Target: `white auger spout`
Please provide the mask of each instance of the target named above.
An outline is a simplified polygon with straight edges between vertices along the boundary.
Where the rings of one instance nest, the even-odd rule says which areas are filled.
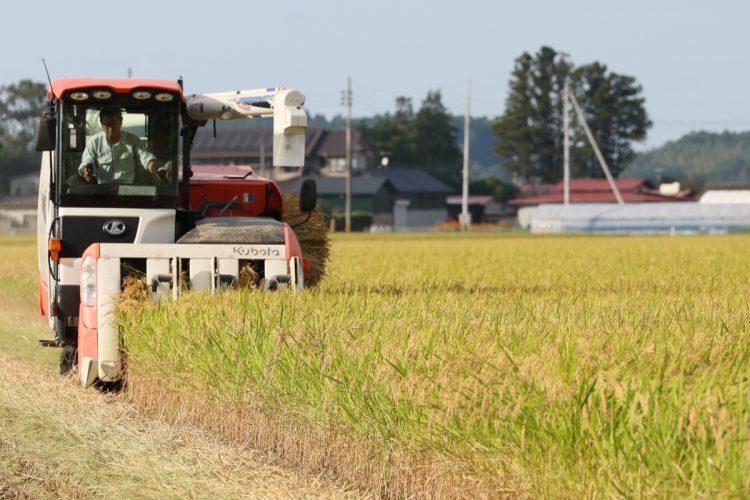
[[[273,166],[301,167],[304,165],[305,137],[307,118],[303,108],[305,101],[304,95],[297,90],[280,87],[201,94],[194,94],[186,97],[186,110],[191,119],[202,121],[219,119],[223,120],[260,117],[273,117],[274,130],[273,153]]]

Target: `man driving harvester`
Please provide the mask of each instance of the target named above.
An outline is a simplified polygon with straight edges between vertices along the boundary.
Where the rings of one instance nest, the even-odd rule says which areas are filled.
[[[132,184],[136,177],[136,169],[139,164],[160,181],[166,181],[171,175],[169,167],[157,161],[155,156],[145,148],[140,138],[128,132],[122,132],[123,116],[119,108],[103,108],[98,115],[103,131],[93,135],[85,148],[78,171],[84,181],[88,182]]]

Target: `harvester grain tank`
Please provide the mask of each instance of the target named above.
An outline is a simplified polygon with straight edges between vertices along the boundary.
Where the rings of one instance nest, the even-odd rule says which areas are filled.
[[[52,80],[47,93],[48,107],[44,116],[36,121],[36,147],[43,152],[38,205],[39,304],[55,339],[40,341],[41,345],[62,347],[61,372],[77,370],[83,384],[120,382],[124,376],[115,306],[126,277],[145,280],[149,295],[156,300],[177,296],[185,289],[214,292],[236,285],[244,268],[257,277],[255,287],[303,289],[306,261],[292,227],[280,220],[284,210],[281,193],[275,182],[258,176],[249,168],[229,174],[194,171],[189,158],[196,130],[211,120],[272,117],[274,126],[273,166],[301,167],[304,161],[306,118],[302,93],[281,87],[184,96],[181,82],[163,80],[90,78]],[[300,210],[309,213],[316,205],[315,183],[305,183],[300,194]]]

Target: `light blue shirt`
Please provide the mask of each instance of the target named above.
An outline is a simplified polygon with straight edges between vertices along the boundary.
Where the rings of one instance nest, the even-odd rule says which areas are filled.
[[[82,157],[82,163],[78,170],[81,174],[85,165],[90,164],[94,166],[93,175],[97,177],[99,183],[105,183],[116,182],[125,184],[134,182],[137,158],[142,168],[147,169],[148,162],[157,158],[145,149],[140,138],[123,130],[118,144],[110,144],[104,132],[100,132],[91,137],[87,144]]]

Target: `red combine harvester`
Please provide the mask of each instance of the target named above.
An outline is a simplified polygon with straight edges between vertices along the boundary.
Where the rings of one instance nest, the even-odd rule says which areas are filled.
[[[48,110],[36,125],[36,150],[43,151],[38,206],[39,305],[56,338],[39,341],[41,345],[62,348],[60,372],[77,371],[83,384],[120,382],[124,377],[115,307],[126,276],[144,279],[152,299],[176,298],[184,289],[215,292],[237,284],[242,270],[250,270],[257,286],[267,290],[304,288],[305,260],[293,229],[281,220],[283,211],[281,191],[274,182],[256,175],[250,167],[192,168],[189,156],[196,130],[211,120],[272,117],[274,125],[273,166],[303,167],[306,120],[303,95],[294,89],[276,88],[184,96],[180,80],[100,79],[53,79],[47,93]],[[315,183],[305,182],[300,193],[300,211],[310,213],[316,206]]]

